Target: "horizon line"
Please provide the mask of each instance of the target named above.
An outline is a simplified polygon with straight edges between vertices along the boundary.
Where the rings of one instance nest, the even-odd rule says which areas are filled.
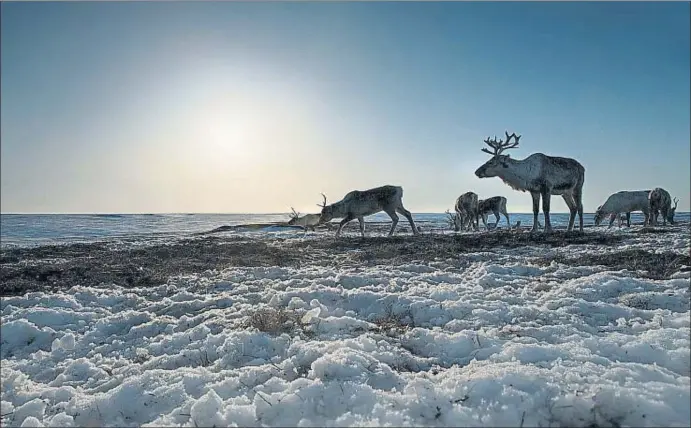
[[[290,212],[0,212],[0,215],[121,215],[125,216],[132,215],[281,215],[290,214]],[[422,212],[411,211],[411,214],[446,214],[446,212],[432,212],[430,211]],[[510,212],[509,215],[516,214],[532,215],[534,212]],[[568,212],[560,212],[552,211],[548,214],[571,214]],[[594,212],[585,212],[582,214],[594,214]],[[636,211],[631,214],[643,214]],[[690,212],[680,211],[677,214]],[[545,215],[541,210],[538,214]],[[384,211],[370,215],[380,214]]]

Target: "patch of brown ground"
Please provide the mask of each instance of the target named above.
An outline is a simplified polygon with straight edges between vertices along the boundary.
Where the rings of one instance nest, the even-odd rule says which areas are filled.
[[[543,259],[542,262],[548,264],[553,260],[557,262],[573,266],[605,266],[614,270],[618,270],[625,269],[636,272],[640,275],[652,279],[666,279],[677,272],[690,270],[691,262],[691,257],[687,254],[678,254],[670,252],[655,253],[639,249],[627,249],[621,251],[598,254],[598,253],[582,255],[575,257],[569,257],[561,255],[548,259]]]
[[[341,266],[346,265],[372,265],[457,258],[463,253],[530,246],[602,245],[611,247],[625,239],[624,235],[607,233],[584,233],[557,231],[552,234],[500,231],[455,235],[445,234],[397,235],[390,237],[361,237],[346,236],[336,239],[330,231],[314,239],[254,239],[243,237],[209,236],[141,247],[115,248],[107,243],[78,244],[17,249],[3,249],[0,253],[0,295],[14,295],[39,290],[68,288],[75,285],[105,287],[115,285],[128,287],[153,286],[164,283],[172,276],[196,273],[230,267],[269,266],[299,267],[304,264]],[[669,255],[656,255],[643,252],[617,255],[589,255],[576,260],[560,259],[563,263],[582,264],[603,264],[616,268],[643,269],[663,276],[689,265],[688,258],[673,258]]]

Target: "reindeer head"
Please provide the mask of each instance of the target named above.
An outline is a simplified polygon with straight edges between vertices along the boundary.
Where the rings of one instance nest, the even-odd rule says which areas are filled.
[[[606,217],[606,213],[602,210],[602,205],[597,208],[595,212],[594,219],[595,226],[599,226],[602,221]]]
[[[333,210],[333,205],[327,205],[327,198],[322,192],[321,194],[323,198],[323,203],[316,205],[322,208],[320,216],[319,224],[328,223],[334,217]]]
[[[488,137],[483,141],[493,150],[491,151],[483,147],[482,151],[491,155],[493,157],[475,171],[475,175],[480,178],[492,177],[501,175],[502,169],[508,168],[508,160],[509,156],[501,154],[506,150],[517,147],[521,136],[517,136],[514,132],[510,135],[505,131],[506,138],[506,142],[500,139],[497,142],[496,135],[493,140]],[[511,143],[511,138],[515,139],[513,143]]]
[[[290,225],[292,225],[296,223],[299,218],[299,213],[295,211],[293,207],[291,207],[292,212],[290,215],[289,213],[290,219],[287,224]]]
[[[675,197],[673,201],[674,202],[674,206],[670,208],[670,210],[668,212],[668,216],[667,220],[672,224],[676,224],[674,222],[674,217],[677,207],[679,200],[679,199]]]

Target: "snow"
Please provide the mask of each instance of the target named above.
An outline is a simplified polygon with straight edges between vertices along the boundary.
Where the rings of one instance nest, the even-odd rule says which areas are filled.
[[[1,409],[3,426],[637,426],[688,426],[690,422],[691,331],[688,271],[663,279],[650,279],[639,272],[597,266],[537,263],[555,252],[572,256],[635,249],[689,253],[688,228],[674,233],[640,234],[615,229],[608,233],[630,233],[631,238],[615,248],[590,245],[505,249],[459,254],[459,260],[411,262],[352,267],[331,267],[303,264],[300,268],[272,267],[230,268],[170,279],[166,284],[145,288],[90,288],[79,286],[60,292],[35,292],[1,299]],[[265,325],[274,325],[275,332],[255,329],[262,310]],[[299,232],[300,239],[333,239]]]

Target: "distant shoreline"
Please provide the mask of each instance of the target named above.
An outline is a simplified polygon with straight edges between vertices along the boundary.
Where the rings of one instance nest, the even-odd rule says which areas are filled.
[[[232,215],[243,216],[261,216],[286,215],[291,212],[262,213],[206,213],[202,212],[198,213],[170,212],[172,213],[118,213],[114,212],[92,213],[22,213],[12,212],[10,213],[0,212],[1,216],[140,216],[144,215],[149,216],[166,216],[170,215],[181,216],[203,215],[220,216]],[[410,211],[414,215],[444,215],[444,212],[418,212]],[[533,215],[533,212],[509,212],[510,215]],[[568,215],[570,212],[550,212],[551,215]],[[677,211],[677,214],[691,214],[691,211]],[[584,212],[584,215],[594,215],[594,212]],[[632,215],[643,215],[635,211]],[[539,213],[540,217],[543,216],[542,212]]]

